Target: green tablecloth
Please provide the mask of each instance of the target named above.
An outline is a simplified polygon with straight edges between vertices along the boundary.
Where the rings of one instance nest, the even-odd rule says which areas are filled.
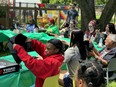
[[[47,35],[47,34],[43,32],[39,33],[31,33],[25,32],[23,33],[21,33],[29,38],[36,39],[43,42],[44,43],[45,43],[49,40],[57,37]],[[16,35],[18,35],[13,32],[14,31],[8,30],[0,30],[0,42],[7,41],[8,41],[8,39]],[[93,42],[94,46],[97,50],[101,50],[103,48],[98,47],[97,43],[95,42]],[[68,38],[62,38],[58,37],[57,39],[63,40],[69,42],[70,42],[70,39]]]
[[[15,35],[16,35],[13,31],[9,30],[0,30],[0,42],[8,41],[8,39],[14,36]]]
[[[44,43],[48,43],[46,42],[51,39],[55,38],[57,37],[47,35],[47,34],[43,32],[39,33],[31,33],[23,32],[23,35],[27,36],[29,38],[36,39]],[[11,37],[16,35],[13,31],[9,30],[0,30],[0,42],[7,41],[8,41],[9,37],[10,39]],[[93,42],[94,47],[99,51],[103,49],[103,48],[98,47],[98,44],[95,42]],[[62,38],[58,37],[57,39],[63,40],[69,42],[70,42],[70,39],[68,38]],[[64,63],[62,66],[62,69],[66,69],[66,65]]]
[[[105,45],[101,47],[100,48],[96,42],[93,42],[94,47],[99,51],[103,49],[105,46]]]
[[[8,74],[0,76],[0,87],[29,87],[35,83],[35,76],[29,71],[31,70],[28,70],[25,66],[23,62],[21,62],[22,70],[21,68],[19,72],[17,72]],[[15,61],[11,55],[7,55],[9,56],[4,56],[0,57],[0,60],[3,59],[13,62],[15,62]],[[38,55],[36,52],[29,52],[29,54],[33,56]]]
[[[39,33],[29,33],[25,32],[23,33],[21,33],[29,38],[36,39],[44,43],[45,43],[49,40],[55,38],[54,36],[50,36],[43,32]],[[8,30],[0,30],[0,42],[8,41],[9,39],[10,38],[16,35],[18,35],[13,32],[14,31]],[[56,39],[64,40],[68,42],[70,42],[70,39],[68,38],[58,38]]]

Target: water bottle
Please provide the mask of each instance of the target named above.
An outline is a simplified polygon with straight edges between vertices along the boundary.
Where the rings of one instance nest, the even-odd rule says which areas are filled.
[[[103,45],[103,39],[101,37],[98,44],[99,47],[102,47]]]
[[[14,26],[15,26],[15,30],[16,29],[18,28],[16,24],[16,22]]]
[[[36,28],[34,28],[34,33],[36,33]]]
[[[94,42],[95,38],[93,35],[90,37],[90,41],[93,42]]]
[[[84,37],[84,40],[87,40],[87,35],[85,33]]]

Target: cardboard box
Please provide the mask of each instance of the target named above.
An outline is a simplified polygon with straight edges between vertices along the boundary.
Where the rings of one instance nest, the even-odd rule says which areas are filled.
[[[0,62],[0,75],[2,75],[10,73],[19,71],[19,65],[17,63],[8,61],[3,59],[1,59]]]

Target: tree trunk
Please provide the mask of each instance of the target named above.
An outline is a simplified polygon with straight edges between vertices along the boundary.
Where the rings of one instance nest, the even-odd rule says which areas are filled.
[[[95,16],[95,11],[94,0],[89,1],[91,0],[77,0],[78,4],[79,2],[79,6],[81,9],[81,29],[85,31],[86,30],[88,29],[88,24],[90,20],[96,19]]]
[[[83,30],[87,29],[88,28],[88,24],[90,20],[96,19],[95,14],[95,7],[94,0],[89,1],[91,0],[77,0],[78,3],[81,10],[82,19],[80,20],[82,20],[81,27]],[[103,11],[99,20],[98,19],[98,23],[97,27],[102,31],[103,31],[107,23],[109,23],[113,15],[116,11],[116,0],[109,0],[106,4],[106,5]]]
[[[102,12],[102,14],[98,22],[99,22],[98,26],[101,31],[103,31],[105,27],[107,24],[108,23],[109,23],[113,15],[116,11],[116,0],[109,0],[104,9]]]

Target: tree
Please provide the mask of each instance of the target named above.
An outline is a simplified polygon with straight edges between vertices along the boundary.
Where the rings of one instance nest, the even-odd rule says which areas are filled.
[[[95,10],[95,6],[94,1],[96,0],[90,0],[92,1],[88,0],[77,0],[78,3],[82,13],[82,21],[81,26],[83,27],[80,27],[84,30],[87,29],[89,21],[95,19],[96,19]],[[108,22],[110,22],[111,19],[113,15],[116,11],[116,0],[108,0],[108,1],[105,6],[99,19],[98,20],[98,26],[97,26],[102,32]]]
[[[95,12],[94,0],[91,0],[91,3],[90,0],[78,0],[79,7],[81,8],[81,28],[84,30],[86,30],[88,25],[88,22],[93,19],[96,19]]]
[[[72,2],[74,0],[41,0],[42,3],[46,3],[55,4],[60,4],[58,3],[63,4],[68,4]]]
[[[105,5],[108,1],[109,0],[96,0],[96,5]]]
[[[5,18],[6,16],[6,11],[4,9],[0,9],[0,18]]]
[[[106,5],[103,11],[102,10],[102,14],[99,20],[98,19],[99,24],[98,25],[100,28],[101,29],[103,30],[107,23],[110,22],[111,19],[113,15],[116,11],[116,0],[109,0]]]
[[[49,0],[41,0],[42,3],[49,3],[51,1]]]

